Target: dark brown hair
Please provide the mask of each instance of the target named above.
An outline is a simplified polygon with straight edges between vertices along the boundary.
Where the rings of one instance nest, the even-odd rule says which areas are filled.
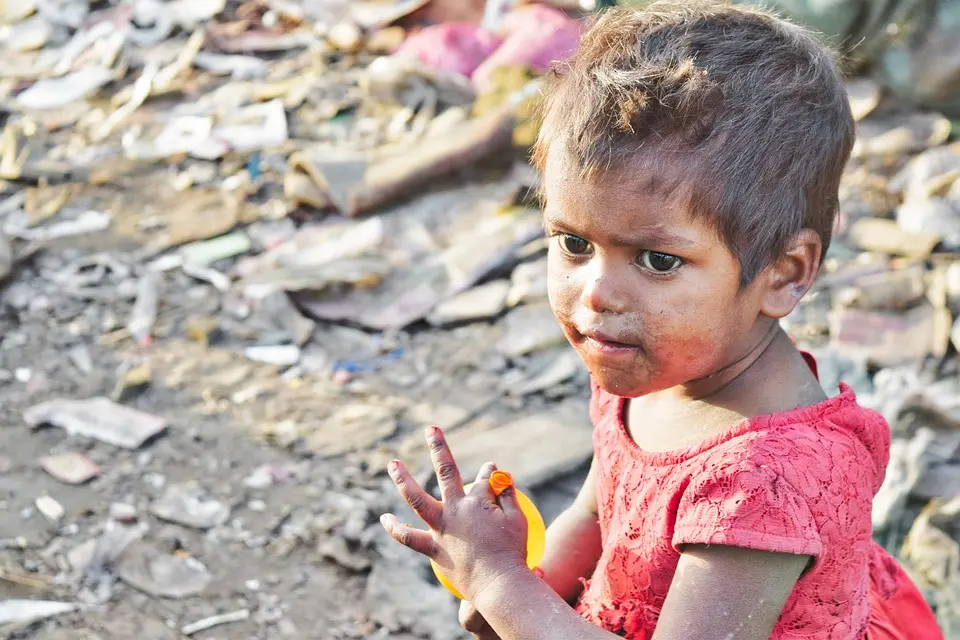
[[[534,151],[534,163],[543,171],[550,146],[559,144],[587,178],[610,169],[627,171],[645,187],[672,191],[686,197],[694,214],[713,218],[720,236],[740,261],[742,283],[749,283],[769,262],[779,256],[789,239],[804,227],[819,233],[826,253],[838,207],[839,181],[854,140],[854,127],[843,78],[830,49],[808,31],[761,10],[717,2],[692,0],[653,3],[644,8],[613,8],[602,14],[584,35],[577,53],[550,73],[544,86],[543,123]]]

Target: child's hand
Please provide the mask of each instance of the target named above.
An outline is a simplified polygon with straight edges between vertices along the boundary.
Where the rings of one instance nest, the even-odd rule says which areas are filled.
[[[429,527],[430,531],[422,531],[403,524],[392,514],[381,516],[381,523],[398,542],[432,559],[442,570],[447,579],[467,600],[471,600],[486,587],[515,571],[528,571],[525,563],[527,530],[526,520],[519,507],[513,487],[503,491],[497,499],[488,483],[495,468],[490,462],[482,467],[469,493],[465,494],[459,470],[439,428],[430,427],[426,434],[431,456],[437,475],[443,503],[439,502],[421,488],[403,464],[398,461],[391,462],[388,471],[402,497]]]

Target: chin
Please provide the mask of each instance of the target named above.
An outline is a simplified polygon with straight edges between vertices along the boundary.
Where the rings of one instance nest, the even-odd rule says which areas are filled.
[[[639,380],[635,377],[615,373],[611,374],[601,371],[591,373],[593,379],[605,392],[618,396],[628,398],[637,398],[663,389],[662,385],[654,385],[645,380]]]

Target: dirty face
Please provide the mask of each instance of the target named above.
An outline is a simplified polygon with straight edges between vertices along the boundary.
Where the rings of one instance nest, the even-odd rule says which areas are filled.
[[[755,343],[760,324],[760,306],[763,292],[753,284],[741,288],[739,263],[707,220],[693,218],[682,199],[635,186],[647,183],[625,171],[610,171],[587,181],[561,151],[549,152],[545,170],[545,227],[550,240],[548,267],[550,304],[566,335],[600,386],[617,396],[634,397],[677,387],[702,379],[743,357]]]

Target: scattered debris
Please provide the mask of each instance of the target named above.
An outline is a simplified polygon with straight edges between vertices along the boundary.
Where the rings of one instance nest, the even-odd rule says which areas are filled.
[[[125,449],[137,449],[150,439],[164,431],[167,425],[165,419],[130,408],[119,405],[104,397],[96,397],[86,400],[76,400],[58,399],[35,405],[24,412],[23,419],[31,428],[44,424],[50,424],[65,429],[70,436],[77,435],[90,438]]]
[[[169,485],[162,497],[151,505],[150,512],[157,517],[167,521],[198,529],[208,529],[224,523],[230,515],[230,508],[221,502],[207,497],[204,491],[197,486],[177,485]]]
[[[166,554],[145,546],[125,552],[118,569],[120,578],[130,586],[152,596],[175,599],[187,598],[201,593],[210,583],[212,576],[204,565],[197,559],[185,554]]]
[[[26,625],[41,620],[78,610],[78,605],[64,602],[31,600],[2,600],[0,604],[0,625],[15,624]]]
[[[186,636],[190,636],[203,631],[222,625],[246,620],[250,617],[250,613],[249,609],[243,609],[235,611],[207,617],[190,624],[186,625],[181,628],[181,633]]]
[[[389,509],[383,467],[398,456],[429,472],[419,429],[442,423],[466,474],[490,458],[536,489],[547,518],[570,500],[591,452],[587,373],[548,308],[546,243],[536,198],[540,177],[523,159],[538,134],[540,78],[550,62],[567,56],[579,37],[578,3],[435,0],[376,2],[261,0],[107,0],[8,0],[0,5],[0,46],[9,62],[0,72],[0,289],[0,407],[18,412],[32,428],[47,423],[88,439],[56,444],[59,434],[0,430],[1,478],[18,490],[0,499],[1,580],[23,589],[55,589],[64,600],[112,607],[109,619],[82,612],[45,623],[57,638],[178,636],[171,619],[189,636],[229,622],[231,635],[302,637],[305,624],[344,637],[461,638],[453,602],[424,576],[419,560],[382,536],[374,514]],[[869,42],[854,53],[876,59],[876,76],[850,79],[848,92],[857,127],[856,148],[841,182],[840,217],[817,284],[782,326],[818,359],[822,384],[830,395],[843,380],[891,422],[891,467],[873,510],[880,539],[894,553],[910,530],[901,558],[918,575],[945,628],[957,630],[955,489],[960,482],[960,389],[960,148],[955,97],[940,91],[957,57],[930,57],[932,43],[952,41],[944,20],[921,25],[908,15],[903,28],[933,34],[929,39],[870,35],[884,20],[848,18],[865,34],[838,35],[837,42]],[[172,618],[136,599],[182,598],[204,595]],[[293,604],[304,590],[316,595],[313,610]],[[896,94],[922,99],[932,109],[920,112]],[[317,555],[332,561],[303,571]]]
[[[102,471],[94,462],[84,455],[77,452],[66,452],[41,458],[39,462],[43,469],[52,476],[61,482],[74,485],[82,484],[100,475]]]

